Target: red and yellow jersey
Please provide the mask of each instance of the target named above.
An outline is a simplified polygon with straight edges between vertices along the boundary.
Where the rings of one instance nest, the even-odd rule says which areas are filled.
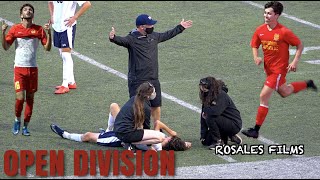
[[[12,26],[5,38],[6,42],[11,45],[15,40],[15,47],[16,51],[15,58],[15,66],[22,67],[35,67],[37,66],[36,59],[36,51],[38,47],[39,43],[39,39],[44,46],[47,42],[47,36],[44,30],[41,26],[33,24],[29,28],[25,28],[22,24],[17,24]]]
[[[294,46],[298,46],[301,42],[300,40],[291,30],[279,23],[278,23],[275,28],[269,31],[266,24],[259,26],[254,33],[251,42],[251,48],[259,48],[261,44],[264,55],[264,67],[267,74],[276,73],[284,73],[287,71],[287,67],[289,63],[289,45]]]

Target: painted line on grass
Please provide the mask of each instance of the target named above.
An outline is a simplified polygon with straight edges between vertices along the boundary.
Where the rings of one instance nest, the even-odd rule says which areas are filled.
[[[282,13],[281,17],[282,16],[283,16],[287,18],[303,24],[313,27],[317,29],[320,29],[320,25],[315,24],[308,21],[303,20],[294,16],[289,15],[285,13]],[[255,3],[251,1],[243,1],[241,2],[246,3],[259,8],[264,9],[264,5],[263,5],[256,3]]]
[[[120,77],[126,80],[127,80],[127,76],[124,74],[107,66],[95,61],[92,59],[77,52],[73,51],[73,54],[79,58],[96,66]],[[199,113],[201,113],[201,109],[197,107],[183,101],[177,98],[166,93],[162,92],[162,96],[185,107]],[[285,13],[281,14],[285,17],[301,23],[304,24],[308,25],[315,28],[320,29],[320,26],[316,24],[291,16]],[[260,135],[258,139],[266,144],[278,144],[273,141],[263,137]],[[243,2],[263,9],[265,7],[262,5],[258,4],[251,1],[243,1]],[[224,159],[229,162],[238,162],[232,158],[228,156],[224,156],[218,155],[217,156]],[[4,21],[10,26],[14,25],[14,23],[0,17],[0,21]],[[28,173],[28,177],[34,177],[34,175]],[[299,157],[303,157],[303,155],[301,156],[297,156]]]
[[[79,53],[80,52],[73,51],[72,54],[85,61],[96,66],[120,77],[126,80],[127,80],[127,76],[124,74],[114,69],[100,63],[90,58]],[[162,92],[162,96],[165,98],[170,100],[180,105],[199,113],[201,113],[201,109],[184,101],[177,98],[166,93]],[[284,13],[281,15],[287,18],[310,26],[315,28],[320,29],[320,26],[316,24],[312,23]],[[257,139],[266,144],[278,144],[273,141],[261,136]],[[243,2],[263,9],[265,7],[262,5],[258,4],[251,1],[241,1]],[[237,161],[232,158],[227,156],[217,156],[224,159],[229,162],[235,162]],[[0,17],[0,21],[5,21],[11,27],[14,23]]]
[[[308,21],[303,20],[294,16],[289,15],[285,13],[282,13],[282,17],[283,16],[294,21],[310,26],[317,29],[320,29],[320,25],[315,24]],[[264,9],[264,6],[260,4],[252,2],[253,1],[243,1],[241,2],[246,3],[259,8]],[[267,142],[265,143],[268,144],[272,143],[279,144],[272,141],[269,141],[269,140],[262,137],[260,137],[257,139],[263,142]],[[292,156],[297,157],[304,157],[301,155],[302,156],[294,155]],[[314,47],[312,50],[318,49],[318,47]],[[312,63],[313,62],[307,61],[308,63]],[[315,60],[315,63],[317,63],[317,60]]]
[[[127,75],[124,74],[114,69],[96,61],[93,59],[78,52],[74,51],[72,51],[72,54],[82,60],[89,63],[117,76],[126,80],[127,80]],[[175,97],[163,92],[161,92],[163,97],[179,104],[187,108],[197,112],[200,113],[201,113],[201,109]],[[229,156],[217,156],[225,160],[230,163],[233,162],[237,162],[237,161]],[[4,20],[9,26],[11,26],[15,24],[11,22],[0,17],[0,21]]]

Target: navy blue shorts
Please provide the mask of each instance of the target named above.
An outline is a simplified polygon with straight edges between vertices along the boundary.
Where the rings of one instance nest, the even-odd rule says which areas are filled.
[[[54,35],[53,39],[54,43],[54,46],[58,48],[69,48],[73,49],[74,47],[74,43],[76,31],[76,25],[75,25],[71,27],[73,28],[68,28],[68,29],[62,32],[58,32],[54,31]]]
[[[100,134],[97,140],[97,144],[102,146],[115,147],[122,147],[121,142],[121,140],[117,138],[114,131],[110,131],[108,132],[104,132],[100,133]]]
[[[160,81],[158,80],[149,80],[148,82],[152,84],[155,88],[156,92],[156,96],[154,100],[150,100],[151,106],[152,107],[161,107],[162,103],[161,90]],[[142,82],[138,81],[139,82],[132,81],[128,81],[129,95],[130,98],[136,95],[137,88],[143,83],[147,81]]]

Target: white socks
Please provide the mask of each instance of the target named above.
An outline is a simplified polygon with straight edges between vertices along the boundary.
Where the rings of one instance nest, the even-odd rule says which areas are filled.
[[[68,84],[73,84],[75,83],[73,67],[73,60],[70,52],[61,52],[61,56],[63,61],[63,81],[62,85],[65,87],[68,87]]]
[[[108,129],[107,127],[106,132],[113,131],[115,119],[114,118],[111,114],[111,111],[109,114],[108,125]]]
[[[71,133],[71,134],[65,131],[64,132],[62,135],[63,137],[67,139],[72,140],[79,142],[82,142],[81,137],[83,134],[79,134]]]
[[[16,122],[21,122],[21,117],[18,118],[17,116],[15,119]]]

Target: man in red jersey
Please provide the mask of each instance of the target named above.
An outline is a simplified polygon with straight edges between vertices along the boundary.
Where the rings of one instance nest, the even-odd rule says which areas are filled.
[[[286,84],[286,74],[291,71],[296,72],[298,63],[300,59],[303,49],[303,45],[299,38],[289,29],[278,22],[278,19],[283,10],[283,6],[280,2],[274,1],[265,4],[264,18],[265,22],[264,24],[259,26],[254,33],[251,41],[251,45],[253,52],[254,63],[259,66],[264,60],[264,69],[267,77],[260,94],[260,105],[258,108],[256,118],[256,124],[254,128],[250,128],[241,132],[248,137],[258,138],[259,134],[259,130],[263,123],[268,113],[268,104],[273,92],[276,91],[284,98],[294,93],[297,93],[308,88],[310,88],[317,91],[317,88],[312,80],[293,82],[289,84]],[[293,60],[289,65],[289,45],[296,46],[296,52]],[[263,60],[258,54],[258,49],[261,44],[264,56]]]
[[[36,59],[36,53],[38,46],[39,40],[44,47],[46,51],[50,51],[51,47],[51,35],[50,24],[45,24],[44,28],[40,26],[33,23],[34,11],[34,7],[30,4],[24,4],[20,9],[21,23],[12,26],[7,35],[5,34],[8,26],[6,23],[2,22],[2,45],[5,50],[8,50],[15,40],[15,49],[14,74],[14,85],[16,94],[15,113],[16,118],[15,118],[13,127],[12,132],[15,136],[19,133],[20,129],[21,119],[21,115],[23,108],[24,103],[26,100],[26,105],[24,113],[24,124],[22,130],[22,134],[26,136],[31,136],[27,128],[28,124],[30,121],[32,113],[34,101],[34,94],[37,90],[38,86],[38,71]],[[48,32],[48,38],[45,31],[45,30]]]

